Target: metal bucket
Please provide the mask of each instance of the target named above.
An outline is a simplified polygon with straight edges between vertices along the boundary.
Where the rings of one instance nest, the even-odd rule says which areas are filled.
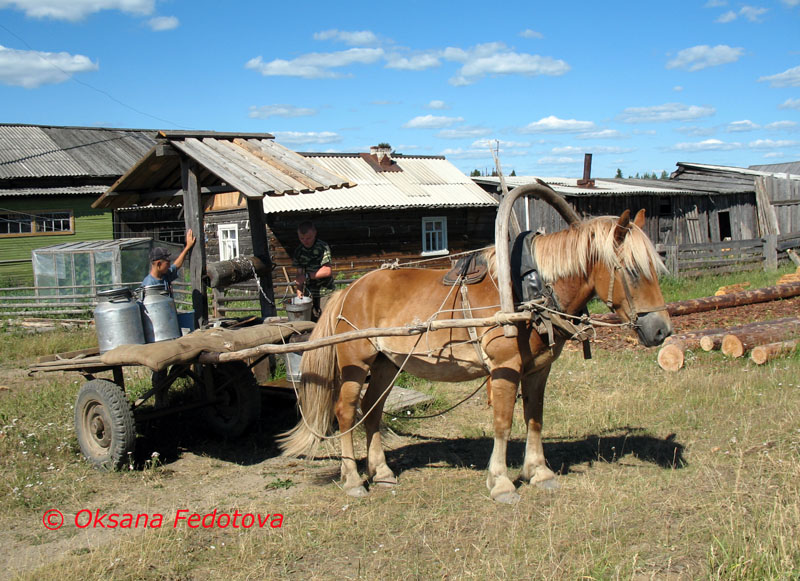
[[[284,354],[286,369],[286,376],[289,381],[298,382],[301,380],[301,371],[302,353],[297,353],[292,352]]]
[[[289,321],[311,321],[313,304],[311,297],[294,297],[290,302],[288,301],[284,303]]]
[[[132,344],[144,344],[145,340],[139,306],[133,299],[131,291],[127,288],[119,288],[99,292],[97,296],[99,300],[94,312],[95,327],[98,339],[99,352],[103,353],[121,345]]]
[[[162,285],[153,285],[142,288],[141,317],[146,343],[150,343],[179,338],[181,334],[175,302],[169,295]]]

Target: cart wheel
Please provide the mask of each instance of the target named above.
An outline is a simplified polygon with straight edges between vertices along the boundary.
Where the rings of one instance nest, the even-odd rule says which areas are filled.
[[[97,467],[106,470],[111,470],[121,467],[127,459],[128,454],[134,451],[136,437],[134,417],[129,403],[122,389],[115,383],[101,379],[94,379],[84,384],[78,394],[75,407],[75,425],[77,437],[81,450],[87,460]]]
[[[205,416],[212,429],[221,436],[229,438],[234,438],[239,436],[256,420],[260,418],[261,408],[261,398],[256,381],[251,370],[242,362],[233,362],[213,367],[212,374],[214,385],[213,396],[218,402],[205,408]]]

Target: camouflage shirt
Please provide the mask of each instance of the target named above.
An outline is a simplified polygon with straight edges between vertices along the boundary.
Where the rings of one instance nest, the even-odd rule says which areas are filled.
[[[308,275],[314,273],[324,265],[331,265],[332,261],[332,257],[329,245],[321,240],[317,239],[311,247],[307,248],[301,244],[295,251],[293,257],[293,266],[303,269],[306,273],[306,290],[313,296],[323,296],[331,293],[335,288],[333,277],[329,277],[318,279],[311,279]]]

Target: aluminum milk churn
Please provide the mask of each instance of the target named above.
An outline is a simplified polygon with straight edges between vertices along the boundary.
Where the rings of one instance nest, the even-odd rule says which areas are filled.
[[[94,311],[95,325],[100,353],[104,353],[118,346],[128,344],[144,344],[145,340],[139,306],[133,299],[131,291],[127,288],[118,288],[99,292],[97,296],[99,301]]]
[[[176,307],[174,301],[162,285],[143,286],[142,293],[142,300],[141,319],[146,343],[152,343],[177,338],[181,336]]]

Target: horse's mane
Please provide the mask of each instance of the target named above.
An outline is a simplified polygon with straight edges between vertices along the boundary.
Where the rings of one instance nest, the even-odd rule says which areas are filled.
[[[559,278],[577,275],[585,275],[590,264],[599,261],[611,269],[618,261],[624,268],[635,275],[650,279],[653,275],[664,274],[668,272],[654,246],[645,233],[631,221],[628,227],[630,231],[619,246],[615,240],[615,228],[619,218],[612,216],[601,216],[576,224],[567,229],[555,233],[537,236],[532,244],[540,274],[546,282],[551,282]]]

